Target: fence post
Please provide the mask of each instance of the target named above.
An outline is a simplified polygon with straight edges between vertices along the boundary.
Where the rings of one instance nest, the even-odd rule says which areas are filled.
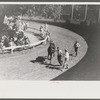
[[[11,49],[11,54],[13,54],[13,49]]]
[[[71,22],[73,22],[73,17],[74,9],[74,5],[72,5],[72,9],[71,16]]]
[[[88,5],[86,5],[85,12],[84,22],[85,20],[86,22],[87,16]]]

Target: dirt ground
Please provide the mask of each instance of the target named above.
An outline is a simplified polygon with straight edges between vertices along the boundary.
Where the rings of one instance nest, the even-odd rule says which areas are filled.
[[[49,61],[47,58],[47,52],[48,44],[42,44],[42,45],[35,47],[31,49],[20,51],[15,52],[12,54],[0,54],[0,79],[3,80],[50,80],[56,77],[64,72],[68,70],[68,69],[63,70],[60,70],[61,66],[58,65],[56,54],[52,61],[52,65],[49,65]],[[48,26],[48,30],[50,33],[52,38],[56,45],[57,47],[58,45],[63,52],[65,48],[68,49],[69,53],[74,55],[74,50],[73,46],[76,40],[81,44],[79,45],[81,45],[79,49],[78,55],[77,57],[71,56],[70,57],[69,65],[69,69],[78,63],[84,56],[86,53],[88,48],[87,44],[83,38],[75,33],[72,32],[66,29],[59,27],[51,25]],[[39,29],[41,25],[45,26],[44,25],[39,23],[33,22],[31,22],[30,21],[28,30],[25,32],[30,39],[31,41],[31,43],[39,41]]]

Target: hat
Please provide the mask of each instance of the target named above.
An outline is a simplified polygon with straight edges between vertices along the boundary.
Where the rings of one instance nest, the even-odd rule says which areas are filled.
[[[66,50],[65,48],[65,52],[68,52],[67,48]]]

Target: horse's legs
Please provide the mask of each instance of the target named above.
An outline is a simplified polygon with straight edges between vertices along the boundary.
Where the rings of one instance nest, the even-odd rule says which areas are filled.
[[[48,60],[50,55],[48,52]]]

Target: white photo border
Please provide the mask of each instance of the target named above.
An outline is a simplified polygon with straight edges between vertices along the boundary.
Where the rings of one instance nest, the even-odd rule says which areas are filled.
[[[1,80],[0,83],[0,98],[20,98],[37,99],[60,99],[58,98],[63,99],[99,99],[100,97],[100,81],[18,81],[12,80],[14,81],[8,80],[10,81]],[[77,4],[82,5],[80,4],[85,4],[92,5],[90,4],[96,5],[100,5],[100,2],[0,2],[0,4],[31,4],[66,4],[70,5],[73,4]]]

